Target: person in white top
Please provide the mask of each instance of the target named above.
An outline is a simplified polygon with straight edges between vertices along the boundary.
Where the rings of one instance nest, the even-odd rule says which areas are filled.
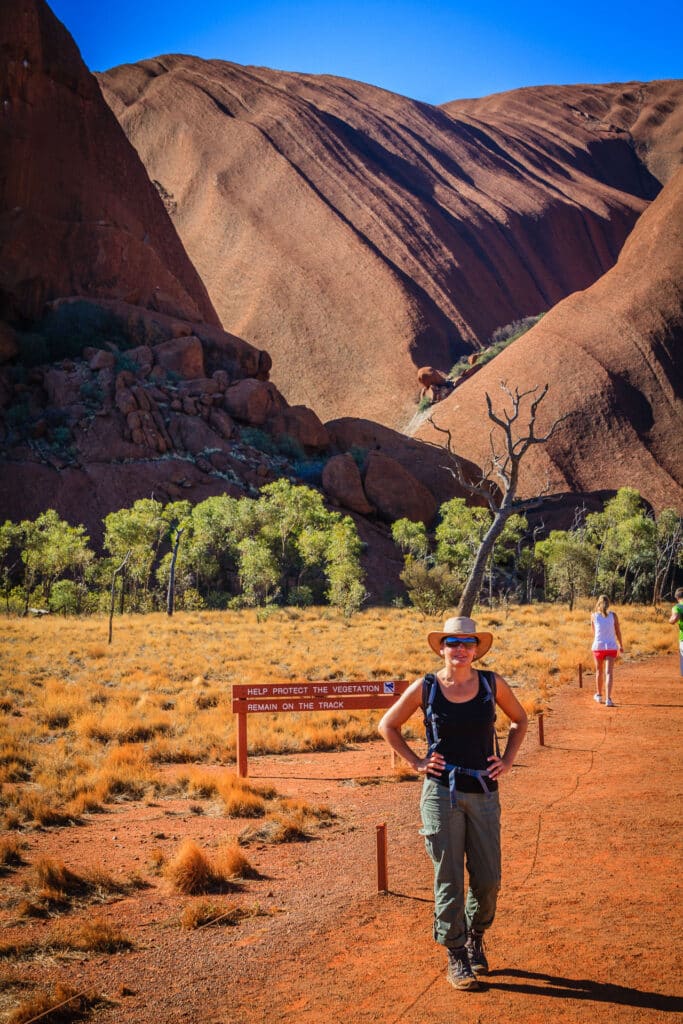
[[[618,653],[623,653],[623,645],[619,622],[616,613],[608,610],[609,601],[606,595],[600,595],[591,617],[591,622],[594,636],[592,648],[596,672],[596,691],[593,699],[600,704],[603,700],[603,685],[604,687],[604,702],[606,706],[613,707],[612,693],[614,664]]]

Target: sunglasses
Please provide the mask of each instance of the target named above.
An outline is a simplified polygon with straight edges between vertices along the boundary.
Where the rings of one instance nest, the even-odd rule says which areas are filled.
[[[454,647],[459,645],[468,646],[476,646],[478,643],[478,637],[468,637],[452,636],[443,638],[443,644],[448,647]]]

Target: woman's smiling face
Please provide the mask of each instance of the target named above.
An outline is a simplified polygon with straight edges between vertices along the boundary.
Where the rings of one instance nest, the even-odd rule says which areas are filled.
[[[478,642],[476,637],[462,637],[444,638],[440,647],[440,650],[446,666],[456,666],[469,665],[476,656],[478,649]]]

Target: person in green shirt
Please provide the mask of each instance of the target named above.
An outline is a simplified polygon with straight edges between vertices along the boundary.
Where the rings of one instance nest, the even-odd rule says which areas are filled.
[[[678,588],[674,595],[677,603],[673,606],[669,622],[672,624],[678,624],[679,630],[679,661],[680,673],[683,678],[683,588]]]

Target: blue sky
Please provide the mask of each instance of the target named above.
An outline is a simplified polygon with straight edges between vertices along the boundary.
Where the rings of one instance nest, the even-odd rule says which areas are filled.
[[[434,104],[529,85],[589,83],[683,77],[683,4],[669,0],[611,2],[580,0],[562,7],[549,0],[490,0],[434,0],[430,3],[411,0],[341,0],[337,3],[306,0],[115,0],[52,0],[50,6],[71,31],[88,66],[95,71],[165,53],[183,53],[286,70],[330,74],[360,80]]]

